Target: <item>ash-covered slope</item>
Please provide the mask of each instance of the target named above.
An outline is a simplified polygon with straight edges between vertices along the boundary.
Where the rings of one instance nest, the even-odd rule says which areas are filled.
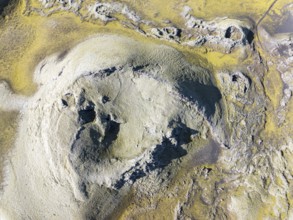
[[[207,70],[191,65],[185,61],[182,54],[170,47],[151,44],[145,44],[127,38],[109,35],[102,35],[84,41],[71,50],[46,58],[36,68],[35,81],[39,86],[37,93],[27,101],[16,97],[21,111],[21,120],[13,154],[8,169],[8,174],[1,202],[2,212],[14,219],[62,219],[103,218],[111,213],[131,187],[159,189],[168,183],[180,168],[179,163],[190,154],[195,154],[200,142],[208,138],[219,144],[223,143],[224,135],[219,128],[221,112],[219,106],[221,95],[218,89],[213,85]],[[218,149],[210,149],[212,158],[205,154],[205,159],[197,159],[202,162],[213,160],[217,160]],[[13,96],[7,91],[0,101],[8,106]]]

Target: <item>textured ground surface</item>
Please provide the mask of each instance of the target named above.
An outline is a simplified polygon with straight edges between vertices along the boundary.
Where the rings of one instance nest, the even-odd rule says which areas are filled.
[[[1,174],[0,217],[6,219],[252,219],[293,219],[292,200],[293,165],[292,160],[293,148],[292,135],[293,49],[291,20],[293,5],[284,0],[260,2],[254,1],[200,1],[196,4],[190,1],[118,1],[29,0],[25,1],[8,1],[0,4],[0,80],[0,152]]]

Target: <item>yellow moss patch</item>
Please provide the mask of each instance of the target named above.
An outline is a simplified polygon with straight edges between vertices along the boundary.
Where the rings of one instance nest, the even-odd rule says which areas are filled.
[[[207,206],[202,202],[199,194],[198,194],[194,196],[196,197],[192,199],[194,200],[194,202],[191,207],[188,211],[189,211],[188,213],[195,218],[198,219],[206,220],[209,219],[208,216],[209,211],[208,206]]]
[[[283,83],[281,78],[279,72],[277,72],[275,68],[271,68],[267,73],[264,78],[264,81],[265,91],[271,102],[274,109],[275,109],[279,106],[283,93]]]
[[[219,69],[226,68],[237,65],[239,61],[239,51],[236,51],[231,54],[225,54],[215,51],[211,51],[213,52],[209,52],[205,55],[203,56],[209,61],[207,62],[211,63],[214,68],[215,69]]]
[[[283,93],[283,83],[279,73],[276,70],[272,69],[265,75],[264,80],[264,84],[265,92],[270,101],[271,110],[269,108],[266,114],[266,119],[267,121],[265,127],[265,131],[269,133],[278,131],[277,119],[276,115],[276,111],[279,106]]]
[[[166,0],[159,0],[161,1],[153,0],[148,1],[138,0],[124,0],[123,2],[130,4],[134,9],[142,14],[147,17],[157,22],[160,22],[165,19],[168,19],[177,24],[182,22],[182,19],[180,15],[184,6],[190,6],[193,10],[193,14],[199,18],[208,19],[212,19],[216,17],[224,17],[228,16],[233,17],[246,17],[248,16],[253,18],[256,20],[260,19],[261,17],[270,6],[273,2],[273,0],[266,1],[250,0],[242,0],[241,2],[233,0],[226,0],[210,1],[204,0],[196,1],[188,0],[184,1],[176,0],[172,1]]]
[[[277,219],[278,215],[277,217],[275,213],[274,212],[274,208],[276,205],[276,198],[272,196],[270,196],[269,200],[265,200],[268,201],[270,201],[270,203],[267,203],[255,204],[257,208],[256,207],[257,213],[256,219],[258,220],[262,220],[268,218],[268,217],[272,218]]]

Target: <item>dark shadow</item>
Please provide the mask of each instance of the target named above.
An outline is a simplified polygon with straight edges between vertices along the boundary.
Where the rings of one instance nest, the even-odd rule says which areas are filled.
[[[137,169],[131,174],[130,179],[131,180],[134,182],[138,179],[142,178],[142,177],[146,176],[146,174],[143,170],[139,169]]]
[[[68,103],[65,99],[61,99],[62,104],[63,106],[68,107]]]
[[[113,141],[117,139],[120,129],[120,124],[114,121],[110,121],[107,126],[104,139],[103,138],[102,144],[103,146],[108,147],[113,143]]]
[[[245,35],[245,38],[243,40],[243,44],[246,45],[246,41],[245,43],[246,39],[249,45],[250,44],[253,42],[254,38],[254,32],[249,29],[244,27],[245,28],[242,28],[243,31]]]
[[[65,59],[65,58],[69,52],[69,50],[66,50],[62,52],[58,55],[57,60],[59,62],[60,62]]]
[[[112,67],[108,68],[101,70],[96,73],[94,73],[94,77],[107,77],[114,73],[117,69],[116,67]]]
[[[129,179],[133,183],[139,179],[146,176],[148,173],[157,169],[161,169],[167,166],[172,163],[172,161],[180,158],[187,155],[187,151],[181,145],[187,144],[191,142],[191,136],[199,132],[190,128],[189,128],[183,123],[179,120],[180,121],[174,121],[170,123],[169,127],[174,127],[170,138],[164,137],[162,143],[155,148],[151,155],[151,161],[146,164],[145,168],[136,168],[134,171],[130,170],[124,173],[123,177],[116,182],[115,186],[116,190],[122,188],[128,180],[125,176],[131,172]],[[171,142],[171,138],[177,141],[174,143]],[[135,167],[141,166],[137,163]]]
[[[179,118],[179,122],[173,121],[170,123],[169,127],[174,127],[174,129],[172,131],[171,137],[175,139],[177,141],[177,145],[179,146],[181,145],[190,143],[192,141],[191,136],[196,134],[199,132],[195,130],[187,127],[184,123],[183,124]]]
[[[165,167],[173,161],[171,160],[177,159],[187,154],[187,151],[180,146],[176,145],[173,145],[169,139],[165,138],[164,137],[162,144],[157,146],[153,152],[152,154],[153,160],[151,164],[150,162],[147,166],[147,170],[150,171],[151,171],[158,168],[163,168]]]
[[[146,172],[145,172],[141,169],[138,169],[134,170],[131,174],[129,178],[133,183],[137,180],[141,178],[146,176],[147,175]],[[114,186],[116,189],[120,189],[125,185],[126,181],[125,177],[123,177],[117,181]]]
[[[116,189],[121,189],[124,185],[126,183],[126,179],[123,177],[117,181],[114,186]]]
[[[79,189],[84,196],[85,196],[88,200],[89,196],[87,188],[88,188],[87,184],[85,182],[81,182],[79,185]]]
[[[195,81],[185,80],[187,81],[182,81],[177,84],[179,84],[179,88],[178,89],[184,97],[188,99],[190,101],[198,104],[200,110],[205,109],[204,113],[209,119],[215,112],[215,106],[217,102],[219,102],[222,97],[220,92],[217,87],[210,85],[205,85]]]
[[[96,113],[94,109],[95,108],[87,108],[89,109],[81,110],[78,111],[79,119],[80,124],[86,124],[94,121],[96,117]]]
[[[90,128],[90,133],[89,131],[90,135],[90,138],[94,145],[95,146],[96,146],[100,145],[99,138],[101,137],[100,133],[96,130],[92,128]]]
[[[8,6],[10,2],[10,0],[0,0],[0,14],[1,16],[4,10],[4,8]]]
[[[105,104],[110,101],[110,98],[107,96],[103,96],[102,99],[102,103]]]
[[[225,33],[225,38],[230,38],[232,33],[232,27],[228,27]]]
[[[144,65],[132,66],[132,71],[136,72],[144,69],[148,67],[150,65],[148,64]]]

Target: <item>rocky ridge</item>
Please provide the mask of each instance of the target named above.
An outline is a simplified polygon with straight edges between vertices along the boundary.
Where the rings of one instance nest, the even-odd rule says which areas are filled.
[[[192,47],[199,47],[204,46],[213,50],[226,53],[230,53],[237,48],[250,48],[254,38],[253,25],[249,21],[230,19],[226,17],[219,18],[209,21],[197,18],[192,15],[192,9],[186,5],[182,10],[181,16],[185,24],[186,25],[181,27],[175,26],[161,26],[164,25],[145,19],[133,10],[125,3],[97,1],[94,3],[90,3],[86,4],[81,1],[68,1],[40,0],[42,7],[38,8],[31,7],[28,4],[26,14],[34,13],[35,12],[43,16],[48,16],[59,11],[67,11],[75,13],[77,15],[83,20],[91,22],[98,20],[104,23],[113,22],[118,22],[127,28],[132,29],[148,37],[152,37],[161,39]]]

